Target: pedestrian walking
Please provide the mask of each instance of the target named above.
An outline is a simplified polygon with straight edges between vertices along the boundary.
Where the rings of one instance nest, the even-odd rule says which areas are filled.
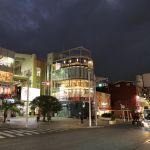
[[[94,121],[94,115],[91,116],[92,122]]]
[[[4,115],[4,122],[6,122],[7,114],[5,110]]]
[[[37,118],[37,123],[40,119],[40,115],[38,113],[36,120]]]
[[[49,113],[48,112],[47,117],[48,122],[51,121],[51,113]]]
[[[82,126],[83,124],[83,116],[80,117],[81,121]]]

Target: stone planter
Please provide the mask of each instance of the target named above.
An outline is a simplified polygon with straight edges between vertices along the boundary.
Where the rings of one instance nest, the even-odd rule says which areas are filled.
[[[111,121],[110,119],[109,124],[114,125],[112,124],[116,124],[116,120]]]
[[[102,117],[99,119],[104,120],[109,120],[110,122],[111,118]]]

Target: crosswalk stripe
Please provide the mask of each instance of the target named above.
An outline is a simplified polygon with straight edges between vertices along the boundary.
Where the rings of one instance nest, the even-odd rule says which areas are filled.
[[[50,130],[52,131],[48,131],[48,132],[52,132],[56,130]]]
[[[23,131],[29,133],[27,132],[35,134],[40,134],[40,133],[32,131],[26,130],[21,130]]]
[[[9,137],[14,137],[16,136],[12,135],[2,132],[0,132],[0,135],[5,135]]]
[[[15,132],[9,131],[2,131],[8,133],[13,134]]]
[[[16,134],[18,136],[25,136],[22,134],[18,134],[20,133]]]
[[[6,138],[4,136],[0,136],[0,138]]]
[[[30,133],[25,133],[23,134],[30,135],[34,135]]]
[[[13,130],[11,130],[11,131],[19,133],[25,133],[23,131]]]
[[[6,130],[2,132],[0,132],[0,139],[8,137],[10,137],[22,136],[31,135],[45,133],[57,132],[61,131],[59,132],[64,131],[69,129],[60,129],[56,128],[58,129],[33,129],[35,130],[29,129],[25,129],[27,130],[22,129],[6,131]]]

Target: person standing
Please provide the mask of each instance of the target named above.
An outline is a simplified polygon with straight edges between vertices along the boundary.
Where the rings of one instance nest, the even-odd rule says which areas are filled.
[[[82,126],[83,124],[83,116],[80,117],[81,121]]]
[[[92,122],[94,121],[94,115],[91,116]]]
[[[4,122],[6,122],[7,114],[5,110],[4,115]]]

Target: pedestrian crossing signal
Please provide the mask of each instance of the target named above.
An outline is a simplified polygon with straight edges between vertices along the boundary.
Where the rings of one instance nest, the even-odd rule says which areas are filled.
[[[85,106],[85,102],[83,102],[82,105],[83,109]]]
[[[102,83],[101,84],[100,82],[99,87],[102,87]]]

